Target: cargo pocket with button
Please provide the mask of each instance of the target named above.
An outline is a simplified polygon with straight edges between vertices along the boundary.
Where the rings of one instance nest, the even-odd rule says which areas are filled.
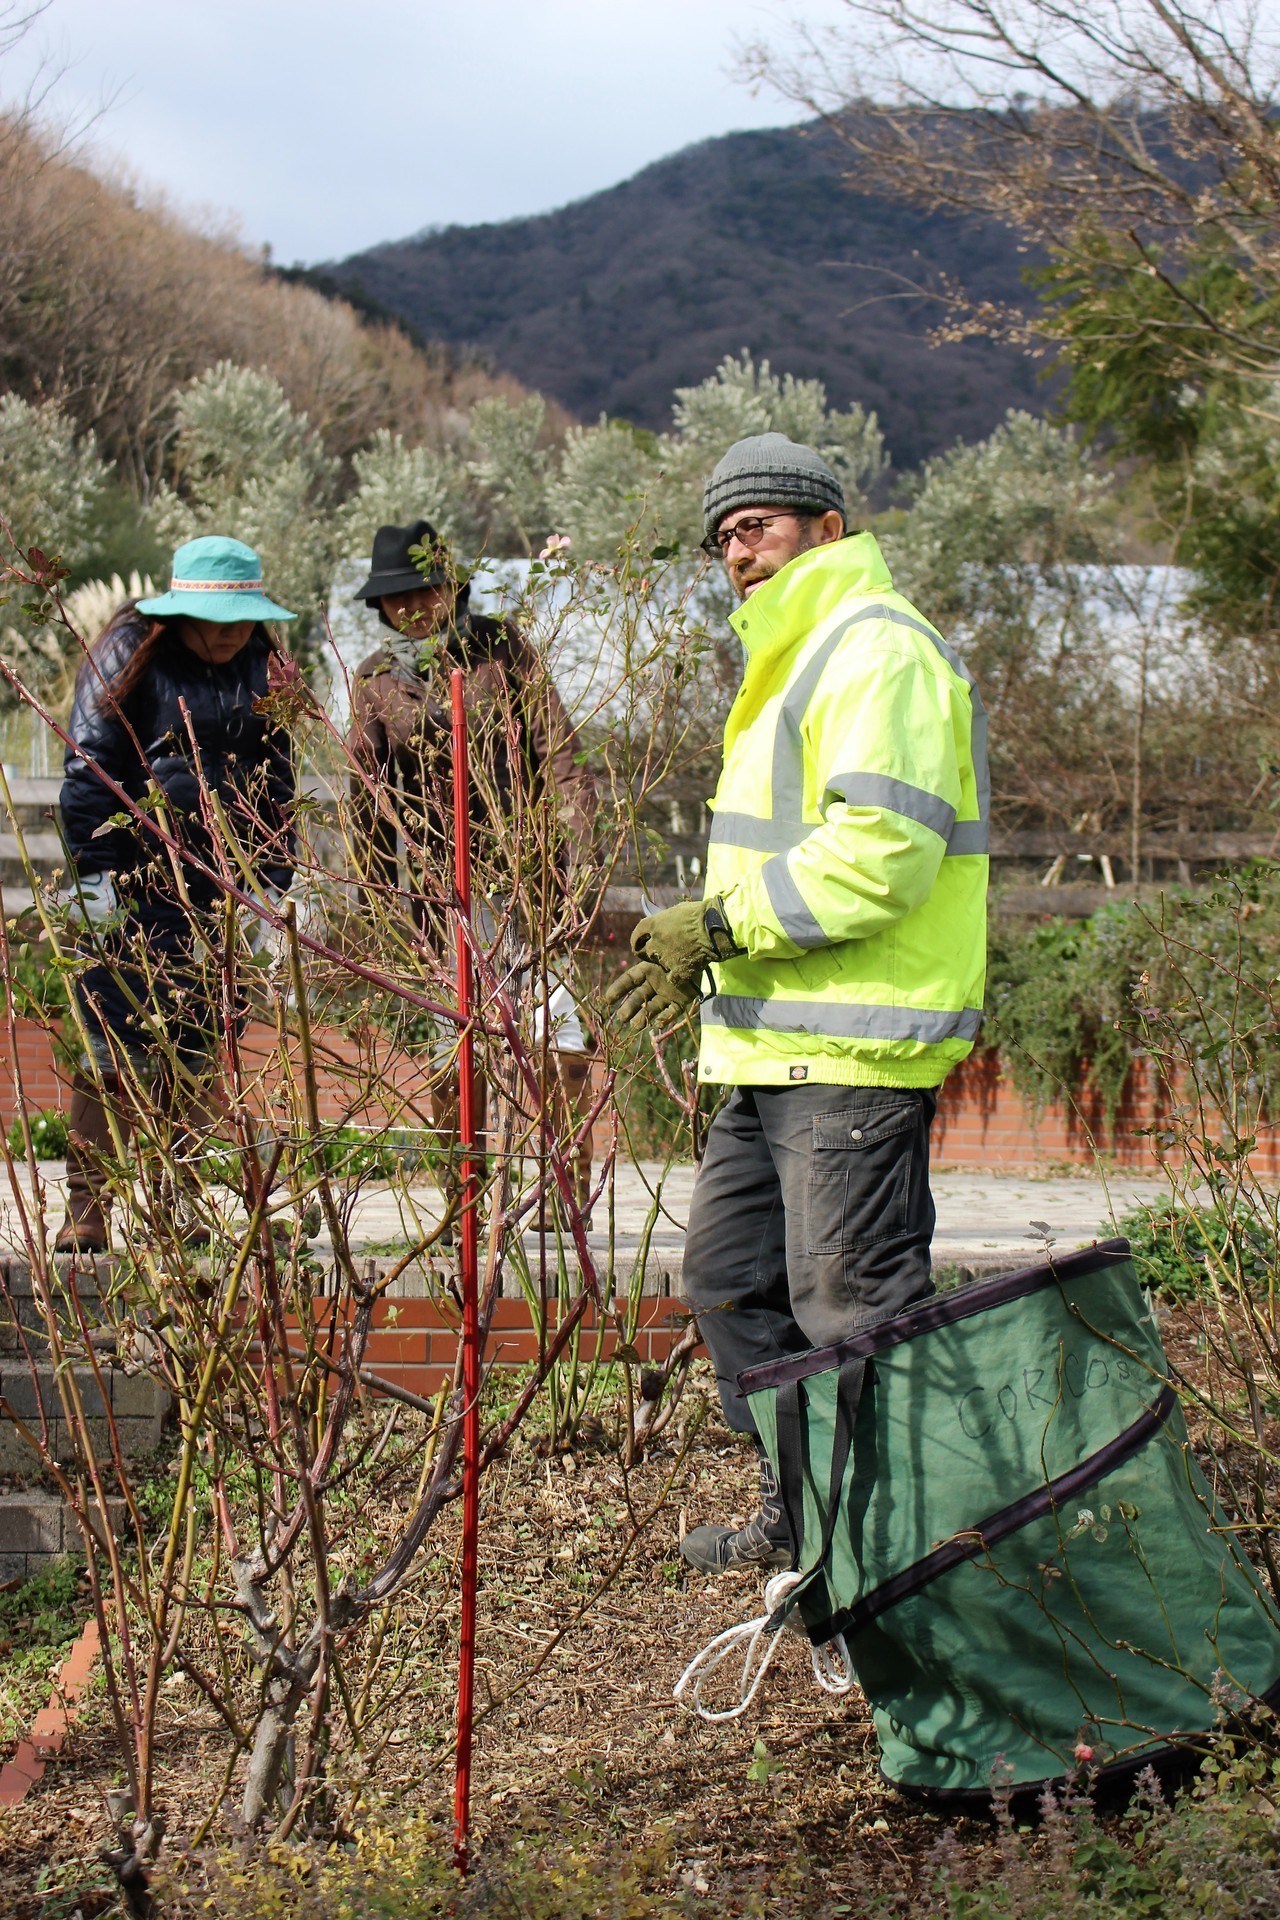
[[[921,1102],[915,1090],[888,1090],[860,1107],[813,1117],[812,1144],[808,1193],[807,1245],[810,1255],[843,1254],[904,1232],[910,1214],[913,1152],[906,1138],[920,1127]]]

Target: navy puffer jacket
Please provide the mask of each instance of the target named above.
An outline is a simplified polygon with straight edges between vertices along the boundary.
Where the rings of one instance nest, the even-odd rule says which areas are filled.
[[[257,709],[267,692],[272,645],[260,625],[230,663],[204,662],[168,629],[162,630],[135,685],[121,698],[112,696],[154,623],[127,604],[115,617],[78,673],[69,733],[76,746],[66,749],[60,803],[65,840],[78,872],[135,875],[142,891],[173,892],[166,856],[142,826],[105,825],[122,811],[119,799],[95,774],[93,762],[138,801],[154,782],[165,794],[174,831],[191,853],[208,862],[212,848],[200,810],[200,776],[221,801],[233,831],[264,883],[284,888],[292,873],[295,778],[289,736]],[[218,889],[190,866],[185,874],[194,902],[208,904]]]

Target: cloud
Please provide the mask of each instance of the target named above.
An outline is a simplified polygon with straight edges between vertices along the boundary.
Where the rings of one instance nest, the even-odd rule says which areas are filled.
[[[734,49],[742,38],[782,25],[785,16],[766,0],[412,0],[307,0],[110,0],[56,0],[0,69],[0,96],[20,94],[42,53],[67,66],[53,99],[69,118],[91,112],[104,97],[112,100],[90,135],[95,152],[119,157],[149,186],[163,188],[182,205],[236,213],[248,243],[270,243],[278,260],[330,258],[434,224],[468,224],[542,211],[614,183],[670,151],[730,128],[785,123],[796,116],[786,103],[754,97],[731,77]],[[807,18],[838,16],[838,0],[811,0]]]

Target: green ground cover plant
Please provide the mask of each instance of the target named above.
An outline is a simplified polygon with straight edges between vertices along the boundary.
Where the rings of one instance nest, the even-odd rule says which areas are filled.
[[[10,1741],[20,1736],[49,1699],[51,1670],[55,1671],[63,1652],[77,1636],[91,1608],[81,1563],[68,1557],[31,1578],[12,1581],[0,1588],[0,1739]]]
[[[994,1859],[964,1858],[950,1833],[937,1848],[930,1903],[913,1905],[913,1913],[945,1916],[947,1920],[1202,1920],[1265,1920],[1280,1906],[1280,1764],[1269,1741],[1255,1745],[1223,1736],[1209,1755],[1195,1784],[1180,1796],[1167,1798],[1152,1774],[1145,1776],[1130,1808],[1116,1820],[1099,1816],[1083,1779],[1059,1798],[1046,1797],[1038,1829],[1016,1828],[1005,1809],[999,1815]],[[871,1907],[876,1915],[907,1911],[894,1899]]]
[[[466,1880],[454,1868],[449,1838],[434,1821],[419,1817],[402,1824],[370,1823],[346,1845],[303,1863],[295,1849],[276,1848],[247,1859],[222,1858],[183,1884],[176,1874],[167,1889],[168,1911],[185,1918],[214,1910],[232,1920],[446,1920],[588,1920],[674,1920],[713,1912],[707,1900],[682,1887],[660,1890],[675,1877],[672,1846],[658,1841],[641,1846],[604,1842],[589,1831],[539,1831],[536,1826],[491,1858],[481,1857]]]
[[[1200,1297],[1209,1286],[1211,1268],[1240,1255],[1243,1281],[1252,1288],[1263,1293],[1274,1276],[1280,1256],[1274,1232],[1247,1216],[1231,1226],[1214,1207],[1189,1207],[1170,1200],[1158,1206],[1138,1208],[1118,1219],[1114,1230],[1129,1241],[1138,1278],[1152,1294],[1188,1299]]]
[[[1280,1902],[1280,1761],[1270,1747],[1221,1736],[1194,1783],[1180,1795],[1167,1795],[1152,1774],[1143,1779],[1129,1809],[1115,1816],[1099,1814],[1086,1775],[1043,1802],[1037,1822],[1018,1825],[1001,1804],[985,1846],[947,1827],[910,1884],[867,1886],[856,1904],[820,1893],[801,1860],[766,1886],[724,1897],[684,1863],[670,1833],[636,1847],[584,1830],[544,1830],[533,1820],[477,1860],[471,1877],[462,1881],[452,1865],[448,1837],[436,1822],[422,1816],[391,1824],[376,1815],[344,1844],[321,1852],[278,1847],[173,1866],[162,1885],[163,1911],[185,1918],[214,1910],[226,1920],[479,1920],[697,1920],[712,1914],[804,1916],[825,1920],[856,1913],[871,1920],[1114,1920],[1269,1920]]]
[[[67,1008],[67,968],[41,944],[29,924],[21,918],[14,923],[15,931],[10,934],[8,964],[0,989],[0,1005],[18,1019],[58,1017]]]

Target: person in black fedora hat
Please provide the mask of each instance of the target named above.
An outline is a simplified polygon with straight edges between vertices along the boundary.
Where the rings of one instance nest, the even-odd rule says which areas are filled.
[[[378,612],[381,623],[399,634],[403,631],[406,617],[415,622],[431,607],[445,602],[438,589],[454,586],[459,598],[465,600],[469,592],[452,568],[449,547],[429,521],[423,518],[406,527],[387,525],[378,528],[374,539],[370,573],[354,597]],[[416,551],[424,557],[421,565],[410,556]]]
[[[368,576],[354,596],[376,610],[387,637],[353,674],[348,746],[352,759],[352,840],[361,880],[369,894],[385,902],[407,892],[420,932],[436,938],[444,931],[439,909],[452,883],[452,849],[450,671],[463,666],[472,756],[479,904],[476,922],[487,944],[507,910],[516,879],[501,870],[512,821],[529,816],[531,803],[550,798],[554,823],[551,874],[563,890],[591,842],[596,803],[595,783],[583,764],[579,739],[545,664],[514,623],[472,611],[468,579],[434,525],[422,518],[409,525],[378,527]],[[590,1046],[569,987],[548,968],[542,1021],[549,1026],[547,1101],[563,1134],[589,1083]],[[454,1040],[449,1034],[440,1046],[440,1077],[432,1097],[434,1125],[447,1142],[456,1142],[458,1115],[451,1070]],[[583,1142],[572,1170],[579,1203],[585,1206],[590,1194],[590,1146]],[[414,845],[419,871],[401,873],[400,838]]]

